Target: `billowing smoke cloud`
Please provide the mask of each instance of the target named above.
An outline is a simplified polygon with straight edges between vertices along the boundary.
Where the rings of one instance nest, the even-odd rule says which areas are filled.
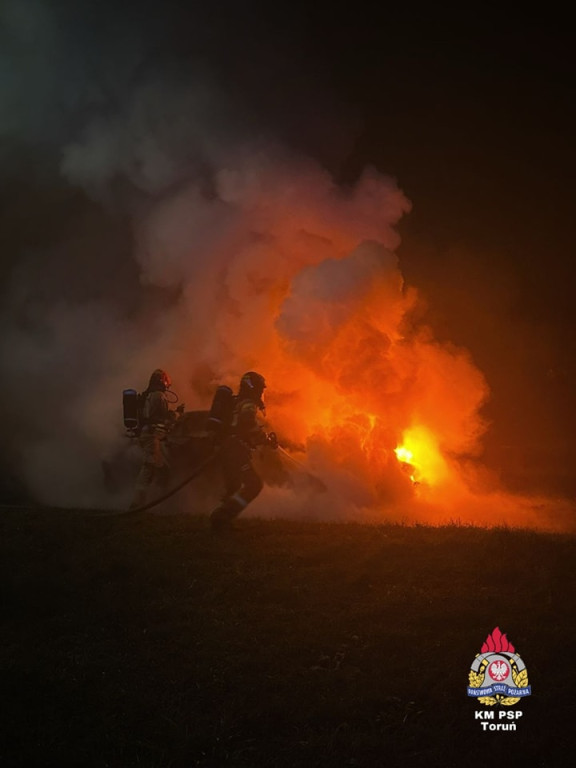
[[[121,426],[120,393],[126,386],[144,387],[151,369],[167,368],[189,409],[208,407],[216,383],[236,384],[244,369],[262,370],[269,383],[268,414],[282,441],[329,487],[321,499],[304,484],[267,490],[254,504],[253,513],[373,520],[384,518],[438,520],[442,513],[467,519],[464,506],[476,503],[475,519],[489,519],[490,501],[479,503],[469,488],[480,476],[462,463],[476,454],[485,426],[478,412],[488,393],[486,382],[464,349],[435,341],[431,331],[414,320],[417,292],[405,286],[395,252],[400,240],[394,227],[411,206],[394,180],[367,167],[353,186],[339,186],[323,167],[277,140],[190,61],[179,75],[163,60],[158,67],[146,66],[147,15],[125,45],[109,44],[110,57],[103,66],[95,65],[97,47],[85,49],[76,18],[50,14],[47,4],[6,3],[3,18],[13,46],[4,51],[7,65],[36,46],[39,56],[27,59],[21,82],[29,83],[30,98],[19,109],[17,81],[6,77],[0,90],[10,116],[0,132],[6,142],[46,143],[45,151],[57,160],[59,183],[81,191],[96,204],[103,227],[120,218],[131,235],[123,243],[97,239],[95,222],[89,217],[82,237],[68,236],[51,248],[20,253],[6,280],[0,362],[9,404],[3,416],[10,429],[10,462],[35,498],[50,503],[117,505],[103,483],[102,461],[116,461],[127,443]],[[428,458],[399,461],[396,449],[417,444]],[[124,61],[117,83],[109,74]],[[41,129],[38,110],[48,115]],[[42,72],[44,55],[53,63]]]

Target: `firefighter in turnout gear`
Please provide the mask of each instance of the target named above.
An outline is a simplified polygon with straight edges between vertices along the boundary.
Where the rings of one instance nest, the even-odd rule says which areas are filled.
[[[183,404],[175,411],[170,410],[166,393],[171,385],[171,380],[168,374],[161,369],[156,369],[151,375],[148,386],[142,396],[143,402],[141,416],[142,426],[139,437],[139,443],[143,452],[143,462],[136,483],[135,492],[131,507],[133,509],[143,506],[149,501],[148,495],[153,483],[164,489],[169,481],[170,473],[170,465],[166,437],[168,432],[184,409]]]
[[[220,455],[225,483],[225,495],[220,505],[211,512],[210,519],[212,528],[216,530],[231,527],[232,522],[243,510],[246,506],[258,496],[264,484],[252,465],[252,450],[259,446],[268,445],[274,448],[278,445],[274,433],[267,434],[258,421],[258,411],[264,411],[263,392],[266,386],[264,377],[255,372],[251,371],[244,374],[241,379],[238,395],[234,398],[235,402],[230,427],[221,444]]]

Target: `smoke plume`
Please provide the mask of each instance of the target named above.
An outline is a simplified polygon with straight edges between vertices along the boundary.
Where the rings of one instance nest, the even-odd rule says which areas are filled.
[[[62,227],[49,244],[34,242],[8,257],[0,361],[6,393],[3,420],[10,428],[7,462],[37,501],[67,505],[115,505],[127,499],[110,496],[102,480],[102,461],[117,461],[127,450],[121,422],[121,390],[129,386],[143,389],[153,368],[167,368],[188,409],[207,409],[216,384],[235,386],[244,370],[260,370],[268,381],[268,420],[292,455],[323,480],[329,490],[311,494],[305,484],[265,489],[251,513],[333,519],[441,521],[450,518],[483,522],[526,518],[526,505],[477,494],[481,473],[475,463],[486,426],[479,412],[489,393],[486,381],[465,349],[435,340],[432,330],[417,320],[418,292],[405,284],[395,252],[400,242],[395,226],[411,206],[396,181],[368,166],[352,185],[340,185],[322,165],[280,139],[260,115],[240,104],[205,66],[189,59],[180,68],[154,48],[150,14],[144,14],[129,34],[106,39],[107,59],[99,60],[105,33],[97,13],[81,23],[71,3],[54,12],[47,3],[14,1],[3,6],[3,34],[10,44],[3,48],[0,133],[4,149],[17,146],[47,161],[48,185],[76,205],[73,222],[62,213]],[[14,75],[17,59],[25,66]]]

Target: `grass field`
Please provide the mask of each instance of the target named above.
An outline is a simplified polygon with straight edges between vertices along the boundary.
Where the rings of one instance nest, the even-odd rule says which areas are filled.
[[[524,531],[328,524],[243,520],[240,532],[212,536],[203,517],[144,515],[139,517],[96,519],[68,513],[42,514],[6,510],[1,516],[2,610],[2,735],[0,766],[143,766],[151,768],[207,766],[378,768],[386,766],[561,766],[574,764],[576,709],[576,538]],[[473,711],[485,709],[466,696],[469,667],[493,627],[500,626],[525,660],[534,694],[517,706],[523,713],[516,732],[484,732]]]

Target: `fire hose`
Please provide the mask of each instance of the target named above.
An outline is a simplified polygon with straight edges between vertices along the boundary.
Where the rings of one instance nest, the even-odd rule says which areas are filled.
[[[18,509],[30,511],[43,511],[48,512],[65,511],[91,513],[91,516],[100,517],[116,517],[133,515],[150,510],[174,495],[203,472],[218,455],[218,450],[214,450],[210,455],[196,466],[191,474],[169,491],[150,502],[136,508],[109,510],[111,509],[66,507],[59,505],[36,505],[32,504],[22,505],[15,505],[0,504],[0,509]],[[326,491],[327,487],[320,479],[307,471],[304,464],[295,459],[281,446],[276,444],[277,449],[304,472],[307,478],[313,482],[319,491]]]
[[[154,500],[136,508],[111,510],[107,509],[91,508],[78,509],[77,507],[71,508],[58,505],[11,505],[1,504],[0,509],[18,509],[30,511],[45,511],[50,512],[63,511],[91,513],[94,517],[115,517],[131,515],[146,511],[156,506],[174,495],[204,471],[215,458],[218,452],[216,449],[210,455],[194,468],[194,470],[186,479],[182,481],[169,491]]]

